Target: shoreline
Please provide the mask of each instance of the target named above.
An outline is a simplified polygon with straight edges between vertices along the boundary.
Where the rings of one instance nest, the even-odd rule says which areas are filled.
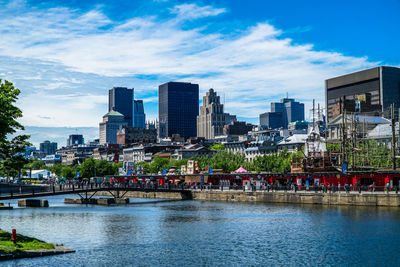
[[[192,197],[191,200],[206,201],[231,202],[256,203],[275,203],[298,204],[328,205],[332,206],[336,205],[357,206],[371,206],[396,207],[400,207],[400,194],[390,193],[377,193],[361,192],[363,193],[353,192],[348,193],[342,192],[328,193],[304,191],[299,191],[295,192],[291,191],[284,192],[284,191],[273,192],[261,191],[248,191],[244,192],[241,190],[191,190]],[[180,193],[148,192],[127,192],[124,197],[158,199],[167,199],[184,200]],[[101,192],[98,196],[113,196],[108,192]]]
[[[70,253],[72,253],[76,252],[76,251],[65,246],[56,246],[56,244],[54,249],[48,249],[28,250],[22,251],[18,250],[10,252],[0,252],[0,261],[5,261],[19,259],[24,258],[28,258],[41,257],[55,255]]]

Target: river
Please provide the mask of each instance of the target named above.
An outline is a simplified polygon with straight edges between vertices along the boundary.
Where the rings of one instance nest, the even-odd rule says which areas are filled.
[[[14,227],[18,233],[38,238],[48,242],[63,244],[76,250],[77,253],[38,258],[0,262],[2,266],[156,266],[164,265],[197,266],[253,266],[257,265],[294,266],[304,265],[321,266],[396,266],[400,266],[400,208],[350,207],[334,207],[303,205],[280,205],[185,201],[108,207],[94,206],[64,205],[62,196],[48,197],[50,208],[18,208],[0,211],[0,228],[9,231]],[[14,200],[9,202],[16,208],[16,201]]]

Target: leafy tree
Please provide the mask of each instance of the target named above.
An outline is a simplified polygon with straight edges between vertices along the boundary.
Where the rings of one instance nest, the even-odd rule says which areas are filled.
[[[224,150],[225,148],[224,144],[215,144],[209,147],[211,148],[209,149],[214,150]]]
[[[58,176],[64,177],[70,179],[75,177],[76,172],[74,172],[73,167],[66,165],[62,165],[60,172],[60,175]]]
[[[46,167],[45,163],[41,160],[34,158],[36,159],[32,159],[28,161],[30,162],[28,163],[23,167],[26,169],[38,170],[45,169]]]
[[[151,172],[151,167],[149,163],[144,161],[136,163],[136,169],[138,165],[139,167],[139,165],[143,167],[143,173],[146,174],[150,174]]]
[[[158,156],[156,156],[153,160],[153,161],[150,166],[151,173],[158,173],[158,171],[160,171],[164,169],[169,169],[169,164],[170,160],[167,158],[162,158]]]
[[[9,140],[6,135],[14,134],[19,130],[24,130],[24,127],[16,120],[22,116],[22,111],[14,105],[20,93],[19,89],[15,88],[11,82],[6,81],[3,83],[0,78],[0,162],[0,176],[17,176],[19,170],[28,162],[23,156],[18,154],[19,153],[24,152],[26,147],[32,145],[28,142],[29,136],[27,135],[18,135]]]
[[[63,176],[61,175],[61,171],[64,165],[65,166],[67,165],[55,164],[54,165],[49,167],[49,170],[54,173],[58,176]]]

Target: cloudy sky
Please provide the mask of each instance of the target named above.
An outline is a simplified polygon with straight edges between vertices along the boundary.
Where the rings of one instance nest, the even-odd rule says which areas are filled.
[[[78,127],[96,127],[107,110],[107,91],[114,86],[123,86],[135,89],[135,98],[144,100],[147,117],[154,120],[157,116],[158,85],[168,81],[188,81],[200,84],[200,97],[211,87],[225,98],[226,110],[249,122],[258,123],[258,114],[269,111],[269,102],[277,101],[287,94],[307,104],[306,117],[313,97],[323,105],[324,97],[324,79],[379,65],[400,66],[400,31],[399,22],[400,0],[372,1],[257,1],[221,0],[207,1],[147,0],[127,1],[115,0],[103,1],[79,0],[61,1],[0,1],[0,78],[12,81],[22,92],[17,104],[23,110],[24,116],[21,121],[25,126],[44,127],[43,140],[49,138],[66,140],[67,134],[76,132]],[[52,127],[64,127],[66,137],[51,135]],[[95,138],[93,131],[84,139]]]

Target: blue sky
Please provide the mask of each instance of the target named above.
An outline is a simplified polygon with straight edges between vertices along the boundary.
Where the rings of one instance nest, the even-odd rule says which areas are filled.
[[[145,112],[151,120],[157,117],[157,89],[159,84],[172,80],[193,82],[200,84],[200,98],[211,86],[221,95],[225,95],[226,110],[249,122],[258,123],[258,114],[269,111],[269,102],[276,101],[287,94],[306,103],[306,116],[313,98],[323,105],[324,97],[324,79],[379,65],[400,66],[400,18],[400,0],[372,1],[208,1],[169,1],[165,0],[121,1],[0,1],[0,78],[14,82],[22,91],[18,104],[24,112],[23,124],[38,127],[96,127],[107,110],[107,90],[114,86],[135,87],[135,98],[145,100]]]

